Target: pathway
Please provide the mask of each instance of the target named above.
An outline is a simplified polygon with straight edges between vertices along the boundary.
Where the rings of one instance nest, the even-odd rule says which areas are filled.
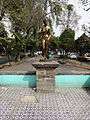
[[[23,88],[5,87],[0,87],[0,120],[90,120],[90,90],[85,91],[87,90],[76,88],[64,88],[56,89],[58,90],[54,93],[39,93],[41,92],[35,93],[34,91],[29,88]]]
[[[0,74],[5,73],[9,73],[7,72],[12,73],[19,73],[17,72],[24,73],[35,72],[35,69],[32,65],[32,63],[39,60],[41,58],[35,57],[33,58],[28,58],[24,60],[23,61],[21,64],[10,66],[12,67],[6,67],[2,69],[0,69]],[[63,74],[90,74],[90,70],[82,68],[76,67],[72,65],[60,64],[60,65],[56,70],[57,75],[58,73]]]

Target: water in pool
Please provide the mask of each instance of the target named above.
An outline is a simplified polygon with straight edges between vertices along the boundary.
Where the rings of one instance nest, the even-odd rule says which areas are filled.
[[[90,87],[90,75],[56,75],[55,78],[55,83],[56,87]]]
[[[90,87],[90,75],[56,75],[55,78],[55,87]],[[35,87],[36,85],[36,75],[0,75],[0,85],[3,86],[15,86],[30,87]]]
[[[22,87],[20,86],[25,87],[35,87],[36,85],[36,75],[0,75],[0,85],[9,86],[19,86]]]

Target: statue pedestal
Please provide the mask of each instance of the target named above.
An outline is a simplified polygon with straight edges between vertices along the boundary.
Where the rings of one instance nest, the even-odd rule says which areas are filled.
[[[50,92],[54,92],[55,90],[55,70],[59,65],[60,64],[54,61],[48,61],[46,62],[37,62],[33,63],[33,65],[36,69],[37,83],[37,91],[46,92],[44,91]]]

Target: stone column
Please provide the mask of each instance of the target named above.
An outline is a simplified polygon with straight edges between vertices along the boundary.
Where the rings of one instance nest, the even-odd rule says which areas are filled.
[[[37,62],[32,65],[36,68],[37,83],[37,91],[41,91],[44,92],[42,91],[46,92],[44,91],[50,92],[54,92],[55,88],[55,70],[58,66],[59,64],[57,62],[51,61],[53,62]]]

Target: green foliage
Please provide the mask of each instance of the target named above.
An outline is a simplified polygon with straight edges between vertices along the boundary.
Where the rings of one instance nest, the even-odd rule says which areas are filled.
[[[83,32],[82,36],[79,37],[75,42],[76,47],[77,51],[79,51],[81,55],[84,55],[87,51],[87,53],[90,52],[90,37],[89,37],[84,33]]]
[[[0,37],[7,37],[7,32],[5,30],[4,26],[0,21]]]
[[[73,11],[73,6],[74,5],[70,4],[68,5],[67,6],[67,10],[69,11]]]
[[[53,38],[49,46],[52,50],[59,49],[59,46],[60,42],[59,37],[57,37],[53,36]]]
[[[9,60],[10,62],[11,59],[10,58],[12,51],[12,42],[10,38],[4,37],[0,37],[0,41],[1,45],[5,48],[5,53]]]
[[[62,48],[66,50],[73,50],[74,48],[74,44],[75,46],[74,42],[75,32],[71,29],[65,29],[61,35],[59,36],[61,37],[57,37],[53,36],[52,43],[51,41],[50,48],[54,50],[55,49],[57,48],[58,49]]]
[[[65,49],[71,50],[69,49],[74,49],[74,42],[75,32],[71,29],[66,29],[61,35],[59,38],[60,42],[59,45]]]
[[[3,47],[7,47],[9,43],[9,40],[7,40],[7,32],[5,30],[4,26],[0,21],[0,45]]]
[[[24,49],[25,45],[25,41],[19,33],[13,33],[15,37],[16,38],[12,39],[11,44],[12,42],[12,47],[14,52],[16,53],[20,52]]]

